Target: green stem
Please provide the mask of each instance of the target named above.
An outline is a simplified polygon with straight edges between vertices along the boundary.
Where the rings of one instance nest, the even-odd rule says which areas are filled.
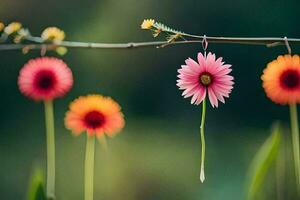
[[[200,128],[201,144],[201,163],[200,178],[201,182],[204,182],[205,178],[204,166],[205,162],[205,137],[204,132],[205,124],[206,108],[206,98],[204,98],[202,105],[202,111],[201,124]]]
[[[85,161],[85,196],[84,200],[93,200],[93,187],[94,169],[94,163],[95,145],[95,137],[91,136],[87,136],[86,150]]]
[[[44,102],[45,112],[46,134],[47,142],[47,180],[46,189],[47,197],[50,199],[55,199],[55,138],[54,123],[54,119],[53,102],[51,101],[46,101]]]
[[[297,191],[300,192],[300,157],[299,138],[299,129],[298,122],[297,105],[295,104],[290,104],[290,112],[291,128],[292,136],[293,152],[294,158],[295,172],[297,184]]]

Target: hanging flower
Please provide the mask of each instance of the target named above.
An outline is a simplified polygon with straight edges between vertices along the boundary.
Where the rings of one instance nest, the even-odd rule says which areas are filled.
[[[95,136],[99,137],[105,134],[109,136],[112,136],[119,131],[124,127],[124,119],[121,110],[120,106],[113,100],[109,97],[105,97],[100,95],[89,95],[87,96],[82,96],[72,102],[69,107],[70,110],[66,113],[65,122],[65,126],[69,129],[76,135],[86,131],[89,136]]]
[[[261,77],[263,83],[263,87],[265,91],[267,96],[274,102],[282,105],[289,104],[300,103],[300,59],[298,55],[290,56],[292,55],[285,55],[283,56],[278,56],[276,60],[274,60],[268,64]]]
[[[198,52],[198,62],[194,61],[193,59],[189,58],[185,60],[185,65],[182,65],[181,69],[178,70],[179,75],[178,76],[177,85],[179,89],[184,90],[182,94],[185,98],[192,97],[191,104],[195,104],[198,105],[202,102],[202,113],[200,129],[201,147],[201,156],[200,177],[200,181],[204,183],[205,177],[205,172],[204,168],[205,158],[205,136],[204,131],[206,111],[206,100],[207,92],[212,107],[218,107],[218,101],[225,103],[224,97],[229,97],[234,84],[233,80],[234,78],[229,74],[232,70],[230,64],[224,64],[221,57],[217,59],[216,58],[215,54],[209,53],[206,57],[206,51],[204,55]]]
[[[146,19],[142,22],[141,27],[141,29],[151,29],[153,26],[155,22],[155,20],[151,19]]]
[[[185,91],[182,94],[185,98],[192,97],[191,104],[199,105],[206,97],[208,92],[208,95],[210,102],[213,107],[218,107],[218,101],[225,103],[224,97],[228,97],[233,87],[234,82],[233,81],[234,78],[230,75],[228,75],[232,70],[230,64],[224,64],[221,57],[216,60],[215,54],[209,53],[204,57],[202,53],[198,53],[198,62],[194,61],[193,59],[189,58],[185,61],[186,65],[182,65],[182,68],[178,70],[179,74],[178,76],[177,85],[180,89]]]
[[[41,38],[45,41],[51,41],[60,42],[64,40],[65,36],[65,32],[62,30],[56,27],[49,27],[45,29],[42,33]]]
[[[73,84],[73,78],[72,73],[70,69],[62,60],[56,58],[46,57],[40,57],[42,58],[31,59],[21,70],[18,79],[18,83],[20,91],[26,96],[37,101],[42,100],[51,100],[60,97],[64,96],[71,88]]]
[[[22,24],[18,22],[13,22],[9,24],[4,28],[4,32],[8,35],[10,35],[17,32],[18,31],[22,28]]]

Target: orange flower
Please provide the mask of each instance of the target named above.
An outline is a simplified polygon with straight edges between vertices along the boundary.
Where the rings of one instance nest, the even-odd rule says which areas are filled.
[[[113,100],[109,97],[105,97],[100,95],[89,95],[87,96],[82,96],[73,101],[69,106],[69,110],[66,114],[65,121],[65,126],[69,129],[76,135],[78,135],[84,131],[87,131],[88,136],[92,136],[96,135],[98,137],[104,135],[112,136],[123,128],[125,123],[121,109],[119,105]]]
[[[298,55],[290,56],[292,55],[286,55],[282,56],[277,56],[279,57],[268,64],[266,69],[263,71],[263,75],[260,77],[263,81],[263,87],[267,95],[270,99],[276,103],[284,105],[289,104],[300,103],[300,59]]]

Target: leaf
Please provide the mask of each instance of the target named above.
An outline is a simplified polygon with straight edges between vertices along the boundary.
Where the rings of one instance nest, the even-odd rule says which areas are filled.
[[[28,194],[28,200],[47,200],[45,191],[44,186],[44,177],[43,173],[41,169],[38,168],[34,170],[30,179]]]
[[[164,32],[168,32],[176,34],[183,34],[183,32],[179,31],[176,30],[169,27],[164,24],[159,22],[155,22],[153,26],[157,29],[162,31]]]
[[[250,199],[254,199],[255,197],[258,193],[261,187],[270,168],[275,161],[277,157],[280,148],[281,138],[281,127],[279,123],[275,123],[272,128],[272,133],[267,139],[256,154],[250,166],[248,173],[248,187],[247,198],[250,200]]]

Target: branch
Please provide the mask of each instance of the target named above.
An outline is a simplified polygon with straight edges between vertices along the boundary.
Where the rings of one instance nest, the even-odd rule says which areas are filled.
[[[184,33],[181,35],[189,37],[196,38],[191,40],[175,41],[170,42],[166,41],[142,42],[116,43],[103,43],[87,42],[65,41],[54,43],[45,43],[42,38],[38,37],[29,36],[24,39],[31,42],[30,44],[0,44],[0,51],[11,50],[15,50],[27,48],[31,50],[32,49],[54,49],[58,47],[77,48],[105,49],[127,49],[131,48],[154,47],[163,47],[171,45],[183,44],[198,43],[202,43],[204,36],[194,35]],[[262,45],[268,47],[273,47],[282,45],[286,45],[286,39],[289,44],[298,45],[300,44],[300,38],[288,38],[288,39],[277,37],[213,37],[205,36],[208,43],[230,44],[253,45]]]
[[[194,43],[201,43],[201,41],[199,40],[193,40],[191,41],[178,41],[171,43],[165,42],[167,41],[144,42],[140,42],[118,43],[95,43],[83,42],[65,41],[60,43],[54,44],[38,44],[34,43],[28,44],[0,44],[0,51],[9,50],[17,50],[25,48],[34,49],[41,49],[45,48],[50,49],[54,49],[58,47],[76,48],[80,48],[101,49],[128,49],[132,48],[153,47],[158,47],[158,48],[162,45],[166,45]]]

